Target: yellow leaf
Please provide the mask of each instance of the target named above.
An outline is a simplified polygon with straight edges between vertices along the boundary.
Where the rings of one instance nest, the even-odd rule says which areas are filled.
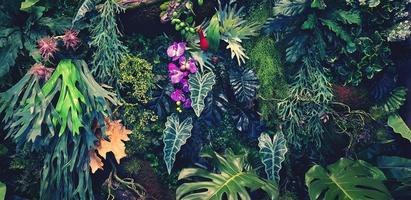
[[[103,169],[103,165],[104,165],[102,161],[95,151],[93,150],[89,152],[90,160],[90,167],[92,171],[92,173],[94,173],[99,169]]]

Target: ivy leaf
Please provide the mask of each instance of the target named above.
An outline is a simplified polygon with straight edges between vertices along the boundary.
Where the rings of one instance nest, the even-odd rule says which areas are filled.
[[[189,81],[190,93],[191,91],[190,97],[192,101],[192,108],[193,108],[196,115],[198,117],[200,116],[205,106],[204,101],[207,95],[212,89],[212,88],[215,83],[215,77],[214,73],[210,71],[210,72],[203,74],[200,72],[198,72],[189,76]]]
[[[217,51],[219,47],[221,38],[220,32],[220,28],[219,24],[218,15],[214,15],[211,19],[210,21],[210,25],[208,27],[207,32],[207,36],[206,36],[210,46],[210,49],[214,51]]]
[[[397,114],[393,114],[388,117],[388,124],[394,131],[394,132],[399,134],[404,138],[411,142],[411,131],[410,129],[401,117]]]
[[[186,118],[181,124],[177,115],[174,112],[171,116],[167,117],[167,121],[165,125],[166,127],[163,132],[164,134],[163,138],[164,146],[163,153],[164,151],[164,160],[166,164],[169,175],[175,161],[176,154],[180,151],[181,147],[185,144],[188,138],[191,137],[191,131],[193,127],[192,122],[192,117]]]
[[[285,159],[285,155],[287,151],[286,141],[282,132],[279,132],[273,136],[272,140],[269,135],[263,132],[258,139],[259,141],[258,145],[260,149],[261,160],[265,167],[265,171],[267,175],[268,179],[276,181],[277,184],[280,179],[279,172],[282,168],[281,164]]]
[[[254,98],[256,97],[257,90],[259,87],[259,82],[257,77],[253,70],[245,68],[245,69],[238,71],[232,71],[229,76],[231,86],[234,92],[236,98],[239,102],[244,103],[248,102]]]
[[[6,190],[7,189],[5,184],[1,182],[0,183],[0,200],[5,200]]]
[[[308,188],[309,196],[311,200],[323,199],[320,197],[325,197],[325,199],[334,199],[343,200],[348,199],[352,200],[361,199],[365,199],[384,200],[393,199],[383,182],[386,179],[382,171],[366,162],[361,160],[354,161],[343,158],[325,168],[319,165],[312,166],[305,175],[305,181]]]

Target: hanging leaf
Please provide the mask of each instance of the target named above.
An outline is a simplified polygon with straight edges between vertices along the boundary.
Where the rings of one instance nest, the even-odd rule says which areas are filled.
[[[409,127],[407,125],[402,118],[402,117],[397,114],[393,114],[388,117],[388,124],[394,131],[394,132],[399,134],[404,138],[411,142],[411,131]]]
[[[167,121],[165,125],[166,127],[163,132],[164,134],[163,138],[164,146],[163,153],[164,151],[164,160],[166,164],[169,175],[175,161],[176,154],[180,151],[181,147],[186,143],[187,139],[191,137],[191,131],[193,127],[192,122],[192,118],[190,117],[186,119],[181,123],[177,115],[174,112],[171,116],[167,117]]]
[[[191,91],[190,97],[192,101],[192,108],[193,108],[196,115],[198,117],[200,116],[205,106],[204,101],[204,100],[208,94],[212,89],[212,88],[215,83],[215,77],[214,73],[210,71],[210,72],[203,74],[200,72],[198,72],[189,76],[189,83],[190,93]]]
[[[177,180],[184,180],[182,179],[192,180],[196,177],[207,180],[201,181],[184,183],[178,187],[176,192],[178,200],[196,200],[200,199],[205,200],[216,200],[231,199],[252,200],[247,190],[253,191],[260,189],[264,190],[271,199],[276,199],[278,195],[278,189],[276,184],[268,180],[262,179],[252,170],[245,170],[245,155],[234,155],[232,152],[228,151],[224,157],[216,153],[206,153],[201,156],[206,157],[210,157],[217,161],[217,170],[220,173],[215,173],[209,172],[203,169],[195,168],[187,168],[182,170]]]
[[[4,183],[0,182],[0,200],[5,200],[6,190],[6,185]]]
[[[387,177],[399,180],[399,181],[404,180],[411,178],[411,159],[393,156],[381,156],[377,158],[377,167],[382,170]]]
[[[386,179],[383,173],[377,168],[362,160],[353,161],[348,159],[343,158],[325,168],[319,165],[312,166],[305,175],[305,181],[308,188],[309,196],[311,200],[323,199],[346,200],[368,199],[379,200],[387,200],[392,198],[389,192],[383,183]]]
[[[245,68],[245,69],[238,71],[232,71],[229,76],[230,80],[230,83],[233,89],[236,98],[239,102],[244,103],[248,102],[256,97],[257,90],[259,87],[259,82],[257,77],[253,70]]]
[[[265,167],[265,171],[267,175],[268,179],[273,180],[278,184],[280,179],[279,172],[282,168],[281,164],[285,159],[285,155],[287,151],[286,141],[282,132],[279,132],[273,136],[272,140],[269,135],[264,133],[259,137],[259,141],[258,145],[260,149],[260,154],[261,160]]]
[[[220,28],[219,24],[218,15],[215,14],[212,18],[211,17],[210,23],[207,29],[207,35],[206,37],[209,43],[210,47],[211,50],[216,51],[218,50],[220,43],[221,38],[220,33]]]

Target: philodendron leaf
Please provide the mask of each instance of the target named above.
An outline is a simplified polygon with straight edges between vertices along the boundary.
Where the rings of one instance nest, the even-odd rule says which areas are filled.
[[[6,185],[4,183],[0,182],[0,200],[5,200],[6,190]]]
[[[169,175],[175,161],[176,154],[180,151],[181,147],[185,144],[187,140],[191,135],[191,131],[193,127],[192,122],[192,118],[190,117],[186,119],[181,123],[177,115],[174,112],[171,116],[167,117],[167,121],[165,125],[166,127],[163,132],[164,134],[163,138],[164,146],[163,153],[164,151],[164,160],[166,164]]]
[[[194,73],[196,74],[191,74],[189,78],[189,84],[191,95],[190,95],[192,102],[192,108],[193,108],[196,115],[198,117],[200,116],[205,106],[204,101],[207,95],[212,89],[212,88],[215,83],[215,77],[214,73],[210,71],[210,72],[203,74],[200,72]]]
[[[361,199],[386,200],[393,199],[383,182],[386,179],[382,171],[366,162],[361,160],[355,161],[343,158],[325,168],[319,165],[312,166],[305,175],[305,181],[308,188],[309,196],[311,200],[323,199],[344,200],[357,200]]]
[[[285,155],[287,151],[286,141],[282,132],[279,132],[273,136],[272,140],[269,135],[263,132],[258,139],[259,141],[258,145],[260,149],[260,156],[263,163],[265,167],[265,171],[269,180],[274,180],[278,183],[280,179],[279,172],[282,166],[281,165],[285,159]]]
[[[404,138],[411,142],[411,131],[410,129],[401,117],[397,114],[393,114],[388,117],[388,124],[394,131],[394,132],[399,134]]]
[[[234,92],[236,99],[242,103],[246,103],[255,98],[256,96],[257,90],[259,87],[259,82],[257,77],[253,70],[249,69],[242,69],[238,71],[231,71],[229,76],[230,82],[230,84]]]
[[[411,178],[411,159],[403,158],[404,157],[388,156],[381,156],[377,158],[377,167],[383,171],[388,178],[391,178],[399,180],[403,180]]]

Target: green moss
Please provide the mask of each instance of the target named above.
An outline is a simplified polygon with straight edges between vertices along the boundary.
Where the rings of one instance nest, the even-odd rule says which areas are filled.
[[[154,75],[152,71],[153,67],[150,63],[145,60],[135,56],[127,56],[120,65],[119,83],[122,89],[127,97],[125,100],[130,103],[146,103],[150,100],[150,96],[148,94],[154,82]]]
[[[136,159],[131,159],[133,160],[130,160],[126,162],[125,161],[124,168],[125,172],[129,175],[138,174],[139,172],[142,168],[142,164],[143,164],[140,160]]]
[[[268,37],[263,37],[256,41],[254,46],[251,50],[249,54],[250,60],[250,66],[255,70],[260,82],[259,96],[261,100],[260,107],[260,111],[263,119],[267,121],[270,125],[274,125],[276,116],[275,115],[277,106],[276,104],[278,99],[284,99],[287,95],[287,91],[288,85],[284,74],[283,63],[282,65],[280,54],[274,40]]]

